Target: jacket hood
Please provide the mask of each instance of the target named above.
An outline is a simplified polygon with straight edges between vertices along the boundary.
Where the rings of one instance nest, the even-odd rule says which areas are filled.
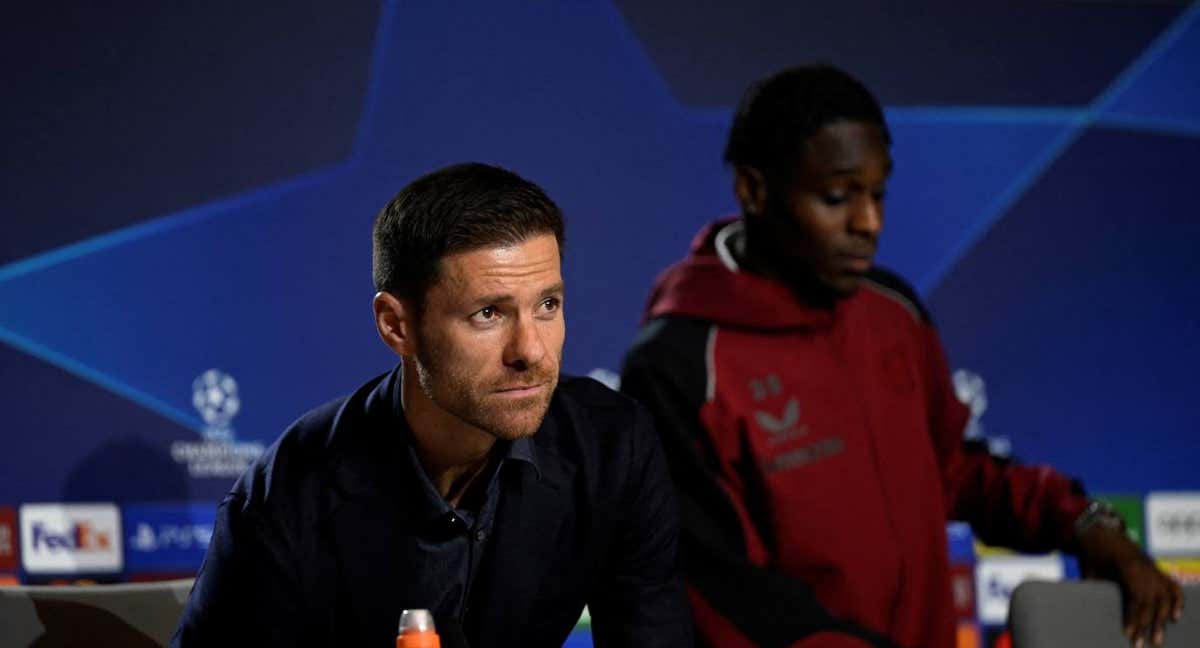
[[[782,283],[740,270],[728,248],[728,239],[741,232],[741,219],[731,216],[706,225],[694,238],[688,256],[668,268],[657,278],[649,298],[644,317],[645,321],[668,315],[704,319],[723,326],[759,329],[804,329],[828,327],[832,324],[836,309],[818,309],[804,304]]]

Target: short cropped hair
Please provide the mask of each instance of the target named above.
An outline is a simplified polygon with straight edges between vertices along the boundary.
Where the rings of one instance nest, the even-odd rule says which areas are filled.
[[[725,162],[734,166],[749,166],[765,172],[782,171],[794,162],[804,142],[822,128],[836,121],[862,121],[880,126],[889,147],[891,139],[880,104],[864,85],[848,73],[829,65],[817,64],[788,68],[760,80],[750,86],[739,103],[724,153]]]
[[[373,228],[373,278],[375,289],[409,301],[419,310],[423,307],[426,291],[438,280],[441,259],[447,255],[487,247],[513,245],[540,234],[554,234],[561,254],[565,242],[563,217],[559,208],[541,188],[506,169],[479,163],[465,163],[447,167],[422,176],[402,189],[376,217]]]

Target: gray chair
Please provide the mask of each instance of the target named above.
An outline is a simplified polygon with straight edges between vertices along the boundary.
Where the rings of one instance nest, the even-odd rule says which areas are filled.
[[[187,579],[152,583],[81,586],[28,586],[0,587],[0,647],[64,648],[70,646],[148,648],[160,648],[169,642],[182,611],[193,581]]]
[[[1014,648],[1129,648],[1130,643],[1122,632],[1122,612],[1120,591],[1114,583],[1099,581],[1037,582],[1029,581],[1018,586],[1012,594],[1009,611],[1009,624],[1012,634]],[[1167,626],[1165,648],[1200,647],[1200,586],[1184,587],[1185,604],[1183,620]]]

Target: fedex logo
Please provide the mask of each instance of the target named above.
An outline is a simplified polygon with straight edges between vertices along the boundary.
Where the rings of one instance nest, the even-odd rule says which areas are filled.
[[[1028,580],[1043,580],[1054,581],[1063,580],[1065,573],[1065,568],[1060,555],[1029,556],[1025,555],[1008,556],[982,559],[976,566],[976,598],[980,623],[991,625],[1001,625],[1007,621],[1009,600],[1014,589],[1022,582]]]
[[[1015,582],[994,575],[985,582],[985,591],[986,597],[993,599],[1002,599],[1006,600],[1010,598],[1017,585],[1023,582],[1024,576],[1019,576],[1022,580]]]
[[[104,551],[109,549],[112,543],[111,536],[103,531],[98,530],[90,523],[85,521],[76,523],[64,532],[58,532],[39,522],[33,523],[33,551],[43,548],[49,551],[57,550],[80,551]]]
[[[27,504],[20,507],[22,563],[29,574],[80,574],[121,572],[123,565],[120,513],[114,504]]]

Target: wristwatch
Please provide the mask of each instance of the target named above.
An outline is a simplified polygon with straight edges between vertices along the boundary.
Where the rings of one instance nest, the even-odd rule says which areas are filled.
[[[1074,522],[1075,537],[1081,537],[1087,530],[1096,525],[1124,532],[1126,528],[1125,522],[1118,512],[1109,504],[1093,499]]]

